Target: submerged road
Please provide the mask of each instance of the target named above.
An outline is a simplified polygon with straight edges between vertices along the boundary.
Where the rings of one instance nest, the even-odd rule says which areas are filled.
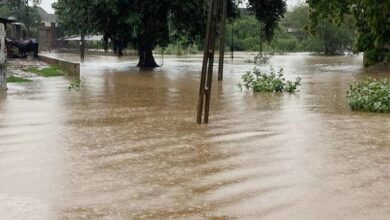
[[[137,61],[119,60],[113,57],[90,57],[81,68],[81,91],[68,92],[67,88],[72,80],[64,77],[35,79],[32,83],[18,85],[10,83],[8,94],[0,97],[0,219],[170,219],[376,219],[390,220],[390,114],[352,113],[347,106],[345,96],[351,82],[369,77],[390,77],[390,71],[378,68],[362,69],[362,57],[317,57],[306,54],[290,54],[272,57],[271,63],[275,68],[283,66],[287,78],[302,77],[303,86],[298,94],[253,94],[239,91],[236,85],[245,71],[252,69],[252,65],[242,62],[249,54],[240,54],[241,60],[227,61],[224,84],[214,83],[210,126],[198,126],[195,122],[201,64],[201,57],[166,58],[164,67],[151,72],[140,72],[135,66]],[[68,60],[78,60],[74,55],[57,55]]]

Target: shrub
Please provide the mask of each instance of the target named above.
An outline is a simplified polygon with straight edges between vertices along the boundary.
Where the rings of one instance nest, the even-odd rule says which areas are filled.
[[[269,72],[262,72],[259,68],[255,67],[253,71],[249,71],[242,76],[242,83],[237,84],[241,90],[244,88],[247,90],[253,90],[253,92],[284,92],[293,93],[297,91],[297,87],[301,85],[301,78],[297,77],[296,81],[287,81],[284,77],[283,73],[283,69],[280,69],[277,73],[272,67]]]
[[[360,82],[355,85],[351,85],[347,95],[348,104],[349,104],[352,110],[359,111],[373,112],[386,113],[390,113],[390,81],[387,79],[378,80],[376,79],[369,79],[365,81]]]

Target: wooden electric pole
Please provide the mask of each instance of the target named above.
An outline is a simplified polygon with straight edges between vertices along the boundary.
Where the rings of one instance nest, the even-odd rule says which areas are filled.
[[[222,6],[222,12],[220,24],[220,51],[219,62],[218,77],[218,81],[223,81],[224,60],[225,52],[225,37],[226,25],[227,7],[227,0],[221,0],[223,1]]]
[[[82,33],[80,36],[80,40],[79,45],[80,43],[79,47],[80,45],[80,62],[83,63],[85,58],[85,35]]]
[[[223,73],[223,68],[225,40],[224,38],[226,22],[227,4],[227,0],[210,0],[205,42],[205,46],[204,53],[202,69],[200,85],[198,106],[197,117],[197,123],[200,124],[202,123],[202,118],[204,123],[209,123],[209,117],[211,97],[211,92],[213,76],[213,71],[216,39],[219,33],[221,37],[220,48],[219,73],[219,77],[220,75],[222,80]]]
[[[31,38],[30,19],[30,10],[28,2],[28,0],[25,0],[25,4],[26,16],[26,21],[27,33],[27,37],[30,38]]]

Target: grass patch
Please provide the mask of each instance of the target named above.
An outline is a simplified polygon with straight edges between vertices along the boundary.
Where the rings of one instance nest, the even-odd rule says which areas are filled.
[[[347,93],[347,100],[352,110],[357,111],[373,112],[382,113],[390,113],[390,80],[388,79],[376,80],[378,79],[369,79],[363,82],[359,82],[355,85],[351,85],[350,89]]]
[[[298,88],[301,84],[301,78],[297,77],[296,81],[288,81],[284,78],[283,69],[275,71],[272,67],[269,72],[263,72],[259,69],[256,66],[253,71],[249,71],[242,76],[242,82],[237,85],[242,90],[244,89],[249,90],[253,90],[253,92],[275,92],[273,93],[282,92],[293,93],[297,91]]]
[[[64,72],[59,69],[59,68],[55,66],[51,66],[47,68],[40,69],[36,67],[29,67],[24,71],[30,72],[36,74],[40,76],[47,77],[52,77],[63,76],[64,74]]]
[[[7,83],[22,83],[31,82],[32,80],[27,79],[20,77],[13,76],[9,76],[8,78],[7,76]]]

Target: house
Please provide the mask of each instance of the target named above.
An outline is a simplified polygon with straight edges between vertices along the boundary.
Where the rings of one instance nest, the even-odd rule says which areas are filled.
[[[4,24],[5,26],[9,23],[15,22],[15,20],[8,18],[0,17],[0,23]]]
[[[46,12],[43,8],[39,7],[37,7],[37,10],[39,15],[41,19],[42,24],[46,27],[51,27],[53,23],[54,23],[56,27],[58,23],[57,15],[53,14],[50,14]]]
[[[54,14],[50,14],[46,12],[43,8],[39,7],[37,7],[38,14],[40,15],[41,19],[41,25],[38,29],[38,34],[37,39],[40,46],[39,49],[41,51],[49,51],[56,48],[57,46],[57,25],[58,27],[57,16]]]
[[[26,27],[23,23],[17,22],[15,18],[11,17],[7,18],[0,17],[0,23],[3,23],[6,29],[6,36],[15,40],[21,41],[21,40],[25,39],[26,33]]]

